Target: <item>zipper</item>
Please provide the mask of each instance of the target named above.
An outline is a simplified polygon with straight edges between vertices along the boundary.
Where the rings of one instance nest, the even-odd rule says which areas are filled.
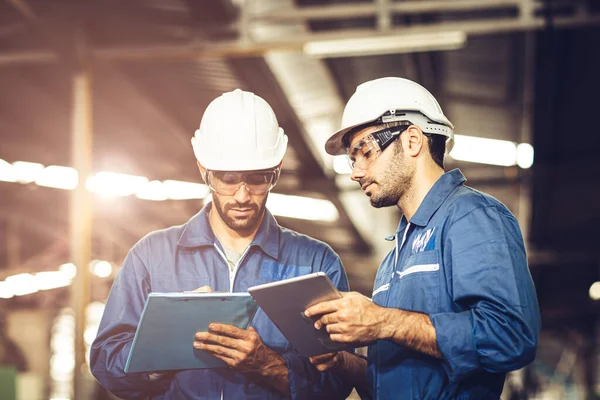
[[[217,252],[225,262],[229,278],[230,287],[229,290],[230,293],[234,293],[233,292],[234,283],[238,268],[241,263],[250,249],[250,244],[246,249],[234,267],[233,275],[229,267],[229,263],[227,258],[218,246],[214,242],[213,245]],[[221,392],[221,396],[220,400],[224,400],[224,386]]]
[[[250,244],[246,249],[234,267],[233,274],[231,273],[228,260],[226,256],[216,244],[213,244],[214,247],[225,262],[228,273],[229,278],[230,286],[229,292],[232,293],[234,284],[235,278],[237,274],[238,268],[241,263],[250,249]]]

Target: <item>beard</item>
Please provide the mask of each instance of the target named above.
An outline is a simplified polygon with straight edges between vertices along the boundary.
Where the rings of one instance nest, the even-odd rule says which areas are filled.
[[[384,170],[382,174],[378,179],[373,181],[379,189],[379,191],[372,193],[370,197],[370,202],[373,207],[378,208],[398,205],[399,200],[407,194],[411,187],[414,174],[414,166],[408,164],[403,157],[404,154],[402,148],[395,147],[394,157],[389,167]]]
[[[255,228],[262,220],[266,207],[267,195],[260,204],[252,203],[241,204],[234,200],[232,202],[223,204],[217,194],[213,192],[213,204],[222,221],[231,229],[237,231],[241,231]],[[234,208],[247,210],[251,210],[251,213],[246,217],[234,217],[229,214],[229,211]]]

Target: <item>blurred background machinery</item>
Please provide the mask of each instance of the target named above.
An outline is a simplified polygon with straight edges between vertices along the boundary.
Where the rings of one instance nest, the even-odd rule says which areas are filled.
[[[198,173],[189,141],[208,103],[223,92],[239,88],[256,92],[272,105],[290,141],[282,176],[267,204],[281,224],[329,243],[342,257],[353,289],[369,295],[379,262],[391,247],[383,238],[394,232],[400,216],[397,209],[373,210],[357,184],[351,183],[345,158],[329,157],[323,150],[324,141],[339,125],[344,104],[360,82],[383,76],[402,76],[418,81],[433,92],[456,127],[456,145],[447,162],[447,169],[462,168],[470,185],[498,197],[518,218],[527,242],[531,272],[535,280],[543,316],[543,337],[536,363],[507,379],[506,398],[596,398],[600,392],[598,362],[599,269],[600,181],[600,130],[595,121],[600,90],[600,2],[580,0],[372,0],[103,0],[0,0],[0,310],[6,323],[0,329],[0,341],[13,343],[24,361],[0,358],[8,374],[19,374],[16,390],[36,398],[101,398],[86,368],[87,345],[92,342],[112,280],[129,248],[148,232],[187,221],[210,197]]]

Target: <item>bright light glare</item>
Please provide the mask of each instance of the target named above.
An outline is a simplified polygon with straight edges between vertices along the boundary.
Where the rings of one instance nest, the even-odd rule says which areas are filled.
[[[333,161],[333,165],[334,171],[338,174],[346,174],[348,175],[352,173],[352,171],[348,162],[348,157],[345,155],[337,155],[339,156],[334,156]]]
[[[161,181],[154,180],[147,183],[135,194],[138,198],[147,200],[162,201],[168,199],[164,185]]]
[[[48,290],[56,288],[69,286],[72,282],[72,278],[70,277],[68,272],[64,272],[59,270],[60,271],[48,271],[40,272],[35,274],[36,281],[36,285],[39,290]]]
[[[78,172],[74,168],[61,166],[56,166],[52,165],[45,168],[41,174],[36,180],[35,183],[40,186],[56,188],[61,189],[72,190],[76,188],[78,184]]]
[[[597,281],[592,284],[589,289],[589,295],[592,300],[600,300],[600,282]]]
[[[16,176],[13,165],[2,159],[0,159],[0,181],[9,182],[16,182]]]
[[[71,279],[72,279],[76,276],[77,272],[77,267],[72,263],[66,263],[59,266],[59,271],[63,272]]]
[[[5,282],[4,281],[0,281],[0,298],[6,299],[11,298],[15,295],[14,294],[9,285]]]
[[[524,169],[528,169],[533,165],[534,161],[534,149],[532,145],[527,143],[520,143],[517,147],[517,165]]]
[[[103,171],[87,179],[86,183],[86,187],[90,192],[109,197],[122,196],[129,196],[139,191],[148,181],[147,177]]]
[[[180,181],[174,180],[167,180],[163,182],[168,198],[174,200],[199,199],[203,199],[209,194],[210,190],[207,185],[189,182]]]
[[[517,151],[515,142],[460,135],[455,135],[455,144],[453,149],[450,154],[452,158],[463,161],[503,166],[512,166],[516,164],[517,158]]]
[[[327,200],[303,197],[272,193],[268,196],[267,205],[268,209],[275,215],[300,219],[324,221],[331,222],[337,220],[339,216],[338,210],[333,203]]]
[[[95,261],[91,263],[90,268],[93,274],[99,277],[104,278],[105,278],[111,275],[112,271],[112,265],[110,262],[106,261]]]
[[[16,181],[23,183],[30,183],[36,181],[43,172],[44,168],[43,164],[21,161],[17,161],[13,163],[13,164]]]
[[[32,274],[26,273],[21,274],[13,275],[6,278],[5,282],[11,289],[14,295],[19,296],[34,293],[38,291],[37,280]]]

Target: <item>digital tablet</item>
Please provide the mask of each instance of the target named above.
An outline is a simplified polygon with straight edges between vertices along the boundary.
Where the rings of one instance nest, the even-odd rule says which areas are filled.
[[[208,331],[208,325],[212,322],[232,325],[242,329],[247,329],[258,307],[252,298],[248,293],[202,293],[150,293],[141,316],[124,370],[125,373],[226,367],[224,362],[209,354],[193,347],[196,332]]]
[[[299,353],[304,356],[312,356],[347,349],[349,345],[332,341],[324,328],[318,330],[314,328],[314,319],[305,317],[304,311],[309,307],[323,301],[338,299],[342,296],[324,272],[319,272],[252,287],[247,290],[266,314]]]

